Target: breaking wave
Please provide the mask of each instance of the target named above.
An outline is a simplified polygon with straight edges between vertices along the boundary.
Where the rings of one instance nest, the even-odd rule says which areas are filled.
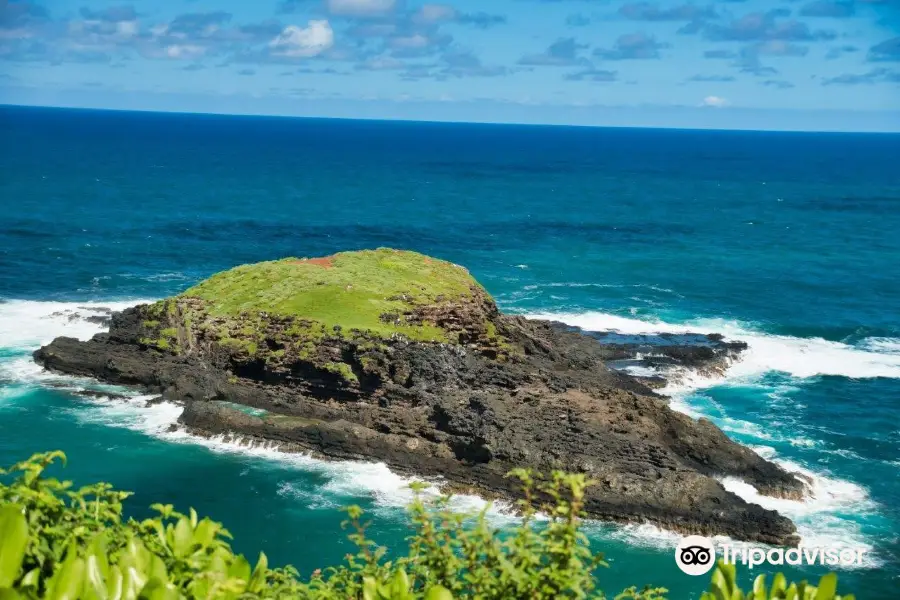
[[[798,378],[831,375],[853,378],[900,378],[900,338],[867,338],[859,346],[817,338],[803,338],[765,333],[736,321],[720,319],[702,319],[675,324],[661,321],[641,320],[608,313],[586,312],[581,313],[541,313],[525,315],[534,318],[556,320],[589,331],[613,331],[625,334],[680,333],[719,333],[731,339],[747,342],[749,347],[740,360],[735,362],[726,374],[727,378],[756,375],[768,372],[784,372]],[[717,383],[719,378],[705,380],[696,376],[686,387],[703,387]]]

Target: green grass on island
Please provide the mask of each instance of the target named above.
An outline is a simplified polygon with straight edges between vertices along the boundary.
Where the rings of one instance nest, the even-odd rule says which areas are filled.
[[[481,287],[463,267],[414,252],[382,249],[339,253],[326,258],[310,259],[290,258],[240,266],[215,275],[184,292],[182,296],[199,298],[207,301],[210,316],[236,316],[243,313],[265,312],[275,315],[296,317],[320,323],[329,331],[336,326],[348,330],[356,329],[383,335],[398,333],[410,338],[428,341],[446,341],[446,333],[438,327],[425,323],[415,325],[388,319],[385,315],[402,315],[413,307],[470,300]]]
[[[140,343],[164,352],[179,354],[196,349],[211,340],[241,362],[261,360],[272,366],[305,362],[337,375],[350,383],[359,383],[357,374],[334,342],[352,341],[358,370],[373,372],[379,370],[379,357],[368,353],[386,348],[390,340],[430,343],[466,344],[490,357],[505,361],[515,350],[498,329],[496,305],[482,286],[461,266],[414,252],[381,248],[374,250],[344,252],[321,258],[288,258],[239,266],[217,274],[173,297],[141,308],[142,328]]]
[[[479,301],[477,296],[490,297],[464,267],[413,252],[381,248],[376,250],[344,252],[325,258],[307,259],[289,258],[240,266],[217,274],[184,292],[180,298],[198,298],[204,300],[209,316],[226,318],[259,313],[295,318],[310,322],[311,327],[329,335],[336,331],[364,331],[383,337],[399,334],[417,341],[450,341],[445,330],[426,320],[412,322],[401,318],[417,308]]]

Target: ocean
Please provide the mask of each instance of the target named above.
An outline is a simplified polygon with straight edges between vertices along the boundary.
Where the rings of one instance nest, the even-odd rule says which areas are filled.
[[[718,332],[749,343],[749,351],[720,378],[689,377],[669,388],[674,408],[710,420],[763,455],[812,477],[815,497],[799,502],[764,498],[741,481],[725,480],[726,487],[794,519],[806,545],[864,548],[869,555],[863,565],[839,570],[840,583],[862,600],[895,599],[900,589],[900,190],[900,135],[619,129],[267,118],[0,107],[0,464],[10,464],[40,450],[63,449],[70,459],[64,475],[80,484],[102,479],[136,493],[126,504],[130,515],[143,516],[153,501],[192,507],[227,524],[238,550],[253,556],[263,549],[275,564],[293,563],[303,574],[339,561],[351,547],[340,528],[340,506],[357,503],[368,510],[375,538],[390,548],[400,548],[408,530],[402,507],[409,501],[408,481],[376,463],[328,462],[169,431],[180,410],[168,402],[146,409],[137,390],[126,400],[85,399],[71,393],[97,383],[44,373],[31,361],[30,352],[58,335],[88,338],[102,327],[83,319],[96,307],[119,308],[179,292],[206,276],[238,264],[287,256],[320,256],[343,250],[386,246],[416,250],[464,265],[487,287],[504,311],[554,318],[588,330],[628,332]],[[589,523],[589,536],[611,563],[599,576],[607,593],[643,583],[668,587],[674,600],[697,598],[709,579],[681,574],[672,555],[679,536],[651,527]],[[499,527],[516,522],[500,505],[490,511]],[[462,496],[459,510],[478,510],[482,501]],[[817,580],[822,566],[802,571]]]

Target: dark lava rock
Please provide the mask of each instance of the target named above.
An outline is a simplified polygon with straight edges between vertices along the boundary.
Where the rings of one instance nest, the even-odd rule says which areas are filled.
[[[706,419],[695,420],[668,407],[667,400],[653,391],[659,378],[636,378],[610,368],[607,361],[632,358],[652,340],[620,339],[613,333],[595,338],[558,323],[501,315],[488,297],[479,295],[476,307],[419,311],[425,322],[450,323],[460,343],[415,342],[395,335],[377,338],[363,332],[326,334],[301,346],[287,336],[297,323],[262,313],[239,317],[247,321],[226,323],[196,299],[177,299],[165,308],[141,306],[113,314],[110,331],[85,342],[62,336],[34,353],[35,360],[51,370],[134,386],[186,404],[180,423],[198,435],[236,435],[279,443],[285,451],[310,451],[330,459],[377,459],[402,472],[444,477],[450,484],[510,498],[517,495],[516,485],[504,476],[515,467],[588,473],[597,483],[588,490],[586,510],[594,518],[622,522],[649,522],[678,532],[717,535],[776,544],[797,543],[794,523],[778,513],[747,502],[722,487],[719,477],[735,477],[752,484],[761,494],[800,500],[806,487],[797,477],[735,442]],[[717,368],[738,354],[744,346],[711,336],[666,336],[653,352],[660,362],[685,368]],[[147,339],[148,323],[170,336],[171,344]],[[468,326],[467,314],[490,320],[489,326]],[[253,329],[252,344],[229,336]]]

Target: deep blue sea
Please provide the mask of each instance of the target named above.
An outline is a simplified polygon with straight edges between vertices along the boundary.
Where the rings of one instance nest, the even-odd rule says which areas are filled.
[[[203,277],[241,263],[290,256],[319,256],[341,250],[385,246],[413,249],[467,266],[508,312],[548,315],[591,330],[719,332],[749,342],[750,350],[722,379],[688,378],[671,388],[673,407],[710,418],[734,438],[772,459],[813,476],[814,497],[803,503],[762,498],[741,481],[725,481],[728,488],[794,518],[806,544],[866,548],[871,560],[838,576],[864,600],[900,598],[900,152],[900,136],[578,128],[234,117],[0,107],[0,464],[9,464],[39,450],[62,448],[71,459],[65,475],[81,483],[104,479],[136,493],[128,507],[135,515],[157,500],[190,506],[228,524],[240,551],[254,555],[263,548],[274,563],[292,563],[305,573],[340,560],[350,547],[340,529],[340,506],[358,502],[369,510],[379,542],[398,548],[408,530],[402,508],[409,498],[406,481],[379,464],[327,462],[189,437],[168,431],[180,409],[167,403],[144,410],[140,401],[81,400],[70,392],[96,383],[42,373],[29,359],[33,349],[59,335],[89,337],[100,328],[73,316],[97,306],[117,308],[179,292]],[[590,536],[612,565],[600,575],[607,592],[643,582],[666,586],[676,600],[696,598],[708,580],[681,574],[672,556],[678,537],[648,526],[589,525]],[[515,520],[497,508],[493,514],[499,526]],[[480,507],[477,499],[460,498],[459,509]]]

